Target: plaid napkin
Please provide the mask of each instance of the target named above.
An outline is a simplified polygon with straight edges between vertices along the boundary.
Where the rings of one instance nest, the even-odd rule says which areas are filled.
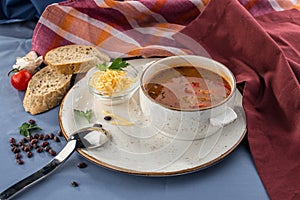
[[[56,47],[69,44],[79,44],[94,45],[99,47],[101,51],[107,54],[111,57],[127,57],[142,56],[147,57],[155,55],[167,56],[177,54],[190,54],[189,50],[177,46],[176,42],[173,40],[172,35],[178,32],[199,15],[201,10],[205,5],[201,2],[196,3],[188,0],[158,1],[149,0],[120,2],[109,0],[81,0],[77,1],[69,1],[47,7],[45,11],[40,18],[35,30],[32,44],[33,48],[38,54],[43,55],[49,50]]]
[[[50,49],[67,44],[83,44],[99,46],[100,50],[112,57],[161,56],[184,54],[197,54],[211,57],[223,63],[231,69],[239,83],[244,83],[243,104],[247,118],[248,138],[251,151],[259,174],[269,195],[273,199],[300,199],[300,125],[296,126],[300,120],[300,89],[299,85],[300,75],[300,44],[300,13],[296,10],[288,10],[299,6],[291,1],[273,0],[213,0],[209,1],[183,0],[162,1],[156,0],[125,1],[121,2],[109,0],[76,0],[52,5],[47,7],[36,27],[32,42],[32,47],[38,54],[43,55]]]
[[[169,56],[167,55],[190,54],[190,50],[176,43],[172,37],[192,21],[198,17],[209,1],[207,0],[175,0],[169,1],[149,0],[129,1],[97,0],[72,0],[48,6],[40,18],[35,30],[32,43],[32,47],[38,54],[43,55],[48,51],[56,47],[69,44],[82,44],[98,46],[102,51],[112,57],[133,57],[138,56],[149,57],[154,55]],[[289,9],[298,6],[289,1],[275,0],[238,0],[253,16],[257,16],[278,10]],[[224,4],[219,1],[220,5]]]

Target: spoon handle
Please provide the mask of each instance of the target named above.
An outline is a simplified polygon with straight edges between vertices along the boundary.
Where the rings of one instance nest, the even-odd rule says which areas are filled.
[[[74,138],[73,140],[69,140],[65,147],[63,148],[59,154],[52,159],[49,163],[39,170],[13,185],[8,188],[0,194],[0,200],[3,200],[8,199],[15,195],[19,192],[34,184],[48,175],[56,169],[61,166],[62,163],[69,158],[69,157],[74,151],[76,147],[76,141]]]

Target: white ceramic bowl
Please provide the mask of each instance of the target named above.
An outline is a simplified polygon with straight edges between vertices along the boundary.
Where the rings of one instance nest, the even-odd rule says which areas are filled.
[[[234,77],[230,70],[222,64],[211,59],[199,56],[189,55],[184,56],[175,56],[164,58],[148,66],[143,72],[140,79],[140,103],[143,114],[148,117],[151,122],[151,124],[161,132],[176,139],[185,140],[195,140],[207,137],[215,133],[223,127],[235,120],[237,116],[233,109],[236,90],[236,82]],[[230,95],[227,98],[215,105],[201,109],[186,109],[184,110],[171,108],[156,101],[148,94],[144,86],[154,74],[166,69],[177,66],[195,66],[210,70],[220,75],[227,80],[231,87]],[[183,85],[178,87],[184,87]]]

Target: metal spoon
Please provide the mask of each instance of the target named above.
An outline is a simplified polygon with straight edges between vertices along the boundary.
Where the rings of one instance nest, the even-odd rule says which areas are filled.
[[[63,164],[77,148],[94,148],[99,147],[106,143],[110,139],[110,134],[104,129],[100,127],[91,127],[87,128],[84,128],[77,131],[71,135],[66,145],[49,163],[39,170],[20,181],[15,184],[11,186],[0,194],[0,200],[8,199],[12,197],[21,191],[32,185],[48,175]]]

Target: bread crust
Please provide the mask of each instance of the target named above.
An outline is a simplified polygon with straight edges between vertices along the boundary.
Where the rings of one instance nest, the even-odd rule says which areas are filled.
[[[47,111],[51,109],[60,104],[61,101],[69,89],[72,75],[67,75],[58,73],[52,66],[46,66],[34,75],[31,79],[28,85],[23,101],[23,106],[26,112],[28,112],[34,115]]]
[[[67,74],[71,74],[82,73],[86,72],[97,64],[104,63],[102,62],[107,62],[111,59],[107,55],[99,51],[96,47],[85,45],[78,45],[69,45],[63,46],[53,49],[46,53],[44,60],[45,63],[52,66],[60,73]]]

